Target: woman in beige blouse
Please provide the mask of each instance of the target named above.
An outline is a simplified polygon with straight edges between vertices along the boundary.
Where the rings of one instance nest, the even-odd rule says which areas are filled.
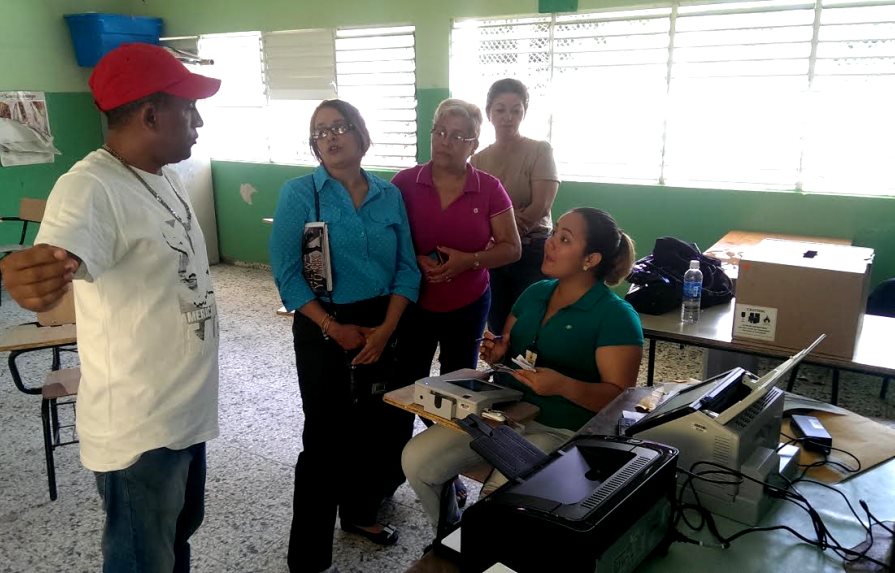
[[[497,177],[505,187],[513,203],[516,223],[522,243],[522,255],[520,261],[501,267],[490,269],[492,298],[488,321],[490,330],[501,333],[514,301],[528,286],[545,278],[540,269],[543,258],[545,242],[552,229],[551,210],[560,183],[550,143],[524,137],[520,132],[520,126],[528,110],[529,96],[526,86],[520,81],[507,78],[495,82],[488,91],[485,112],[495,130],[496,142],[471,157],[472,165]]]

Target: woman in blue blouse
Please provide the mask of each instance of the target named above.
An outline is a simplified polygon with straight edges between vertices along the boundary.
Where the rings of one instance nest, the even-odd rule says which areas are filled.
[[[357,108],[341,100],[326,100],[317,107],[310,122],[310,147],[321,164],[312,174],[288,181],[280,192],[270,243],[270,258],[275,281],[285,308],[296,311],[293,327],[295,353],[304,415],[303,448],[296,465],[293,519],[287,558],[291,572],[325,572],[332,565],[332,539],[337,507],[342,529],[386,546],[398,540],[395,528],[378,524],[377,511],[381,501],[403,481],[399,453],[412,432],[412,416],[382,403],[378,382],[391,383],[398,322],[407,304],[417,300],[420,279],[404,205],[397,187],[362,170],[361,161],[370,145],[370,136]],[[315,192],[319,199],[320,220],[327,222],[334,282],[331,297],[317,298],[302,275],[302,239],[305,223],[316,221]]]

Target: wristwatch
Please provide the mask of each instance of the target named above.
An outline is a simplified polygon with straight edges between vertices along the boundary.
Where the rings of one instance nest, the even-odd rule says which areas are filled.
[[[479,259],[479,252],[475,252],[473,255],[474,258],[472,267],[475,271],[481,268],[481,263]]]

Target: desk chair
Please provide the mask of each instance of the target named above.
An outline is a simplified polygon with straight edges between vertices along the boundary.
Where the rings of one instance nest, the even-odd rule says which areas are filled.
[[[59,406],[68,406],[73,407],[80,377],[80,368],[61,369],[61,351],[75,351],[76,337],[75,324],[65,324],[61,326],[40,326],[35,323],[18,325],[0,335],[0,352],[9,351],[8,363],[11,377],[16,388],[23,393],[33,395],[41,395],[41,413],[49,492],[51,501],[57,499],[55,468],[53,454],[54,448],[78,442],[72,429],[71,439],[63,440],[62,430],[72,428],[74,424],[62,425],[59,415]],[[40,350],[50,350],[52,355],[50,370],[40,387],[26,384],[18,367],[17,360],[22,354]]]
[[[26,249],[31,245],[25,245],[29,223],[39,223],[42,219],[46,205],[46,201],[32,198],[21,198],[18,216],[0,216],[0,223],[5,222],[16,222],[21,223],[21,231],[18,243],[6,244],[0,244],[0,259],[11,253]]]
[[[74,415],[74,408],[80,380],[80,367],[75,367],[56,370],[52,370],[47,376],[41,389],[42,400],[41,405],[41,413],[49,492],[51,500],[57,500],[57,491],[55,471],[55,463],[53,453],[57,447],[78,443],[75,430]],[[59,406],[66,406],[72,408],[72,423],[61,425],[58,412]],[[63,441],[62,430],[70,430],[70,438]]]

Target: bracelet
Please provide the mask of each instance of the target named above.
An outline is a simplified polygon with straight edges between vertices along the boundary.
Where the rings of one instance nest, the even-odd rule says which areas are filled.
[[[472,267],[474,270],[478,270],[481,266],[481,263],[479,259],[479,252],[475,252],[473,255],[474,258]]]
[[[327,332],[329,327],[335,318],[331,314],[327,314],[323,319],[320,324],[322,335],[325,340],[329,339]]]

